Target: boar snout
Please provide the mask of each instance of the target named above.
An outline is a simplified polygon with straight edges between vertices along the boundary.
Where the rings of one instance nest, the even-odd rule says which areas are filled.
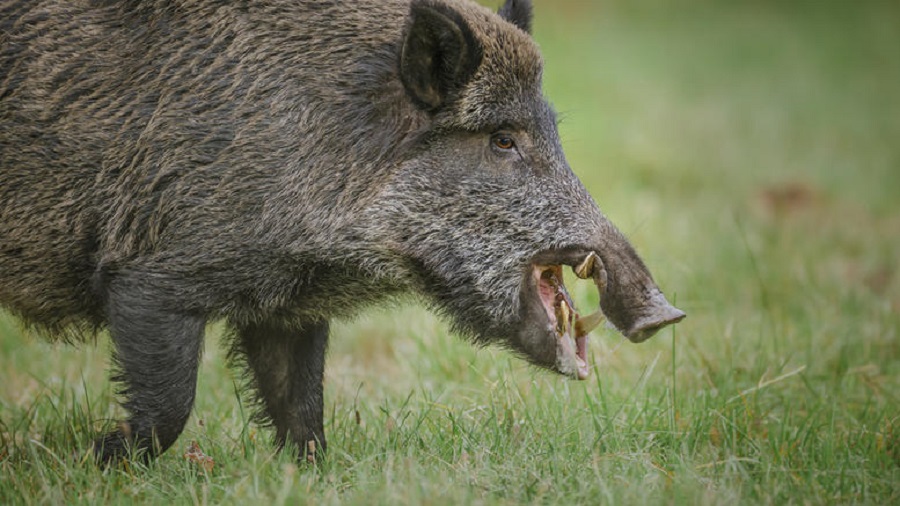
[[[628,242],[616,231],[613,239],[597,250],[606,269],[606,288],[600,299],[600,305],[604,314],[617,330],[632,342],[638,343],[648,339],[665,326],[681,321],[687,315],[669,303],[654,281],[649,271]]]

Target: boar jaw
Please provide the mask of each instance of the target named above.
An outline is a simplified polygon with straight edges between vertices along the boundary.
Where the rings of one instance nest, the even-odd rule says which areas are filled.
[[[547,330],[553,333],[556,339],[555,368],[560,373],[580,379],[586,379],[589,374],[587,362],[587,332],[579,333],[578,315],[563,282],[561,265],[536,265],[532,268],[530,281],[534,284],[546,321]]]
[[[521,349],[532,362],[552,369],[564,375],[583,380],[590,374],[587,359],[587,335],[605,319],[602,308],[584,317],[579,314],[563,283],[562,266],[569,265],[578,278],[593,280],[600,294],[601,307],[616,310],[611,321],[632,343],[644,341],[665,326],[679,321],[686,316],[683,312],[671,306],[647,274],[643,284],[630,283],[626,286],[614,285],[624,280],[640,279],[639,273],[609,273],[602,257],[595,252],[578,249],[543,253],[536,256],[527,273],[523,289],[524,325],[520,338]],[[616,296],[622,300],[608,301]],[[621,261],[612,265],[623,265]]]
[[[593,251],[575,250],[546,251],[535,256],[526,275],[523,291],[524,315],[524,328],[520,337],[520,346],[530,360],[565,375],[582,380],[589,376],[589,367],[587,361],[588,333],[599,325],[604,319],[600,309],[587,316],[581,316],[566,289],[563,279],[563,264],[571,267],[576,276],[582,279],[592,279],[602,297],[606,284],[607,276],[602,259]]]

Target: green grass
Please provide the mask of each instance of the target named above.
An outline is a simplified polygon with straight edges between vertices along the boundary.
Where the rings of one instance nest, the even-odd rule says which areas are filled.
[[[537,2],[536,34],[546,59],[545,89],[564,118],[561,129],[570,162],[611,219],[630,236],[662,287],[690,315],[682,324],[637,347],[606,331],[596,331],[591,348],[596,369],[588,382],[572,382],[534,369],[498,350],[476,350],[448,334],[446,326],[415,305],[372,313],[334,329],[327,374],[326,426],[331,455],[321,466],[298,466],[268,445],[270,433],[251,424],[235,393],[236,376],[226,368],[214,326],[205,351],[195,413],[175,447],[151,465],[100,469],[82,457],[93,435],[121,414],[106,376],[108,343],[70,349],[25,336],[11,318],[0,318],[0,503],[209,503],[518,504],[522,503],[619,504],[750,504],[895,503],[900,501],[900,42],[900,7],[894,2],[662,2],[557,2]],[[192,440],[216,461],[210,473],[185,460],[182,455]]]

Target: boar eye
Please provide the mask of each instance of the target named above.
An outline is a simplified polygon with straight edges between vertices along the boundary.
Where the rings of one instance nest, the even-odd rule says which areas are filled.
[[[497,148],[501,150],[512,150],[515,146],[515,142],[512,137],[507,134],[501,134],[494,134],[492,137],[492,144]]]

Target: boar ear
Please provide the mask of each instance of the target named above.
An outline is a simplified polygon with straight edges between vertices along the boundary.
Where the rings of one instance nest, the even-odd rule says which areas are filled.
[[[506,0],[505,4],[499,9],[498,14],[503,18],[518,27],[525,32],[531,34],[531,30],[533,11],[531,0]]]
[[[435,111],[452,100],[454,95],[471,79],[482,60],[482,47],[469,26],[459,13],[446,5],[432,1],[416,0],[411,5],[410,16],[405,33],[400,58],[400,76],[405,88],[418,107],[430,111]]]

